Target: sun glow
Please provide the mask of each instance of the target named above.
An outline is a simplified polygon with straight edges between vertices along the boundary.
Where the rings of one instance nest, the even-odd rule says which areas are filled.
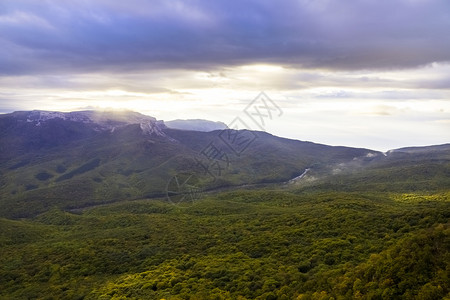
[[[245,71],[250,71],[268,73],[272,73],[279,72],[283,71],[284,68],[282,66],[269,64],[254,64],[250,65],[245,65],[240,68]]]

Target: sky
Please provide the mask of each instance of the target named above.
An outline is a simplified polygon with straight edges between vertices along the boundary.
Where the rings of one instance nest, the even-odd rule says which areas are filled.
[[[321,0],[185,0],[129,0],[125,1],[95,0],[0,0],[0,113],[32,109],[64,111],[95,109],[126,109],[140,112],[163,120],[184,119],[207,119],[231,124],[238,118],[250,129],[262,129],[279,136],[328,144],[370,148],[383,151],[406,146],[450,143],[450,0],[363,0],[343,1]],[[266,110],[264,126],[260,128],[245,111],[261,109],[261,91],[276,110]]]

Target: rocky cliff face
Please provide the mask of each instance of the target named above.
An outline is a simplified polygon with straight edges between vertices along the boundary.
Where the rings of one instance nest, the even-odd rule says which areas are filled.
[[[152,117],[129,111],[122,112],[112,111],[90,111],[64,112],[58,112],[34,110],[35,111],[21,112],[16,112],[9,115],[16,118],[18,122],[25,122],[34,124],[36,126],[42,126],[42,124],[51,120],[59,119],[59,120],[75,122],[91,125],[95,131],[114,131],[119,128],[129,125],[136,124],[140,125],[140,127],[143,133],[148,135],[165,136],[162,130],[166,128],[163,121],[159,121]]]

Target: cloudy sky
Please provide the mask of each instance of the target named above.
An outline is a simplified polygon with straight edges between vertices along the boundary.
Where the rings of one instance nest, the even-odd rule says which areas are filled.
[[[343,1],[321,0],[185,0],[70,1],[66,0],[0,0],[0,113],[33,109],[66,111],[110,108],[135,110],[164,120],[195,118],[219,120],[230,124],[237,116],[245,120],[244,109],[263,91],[283,111],[265,122],[265,129],[275,135],[336,145],[358,146],[384,150],[405,146],[450,143],[450,2],[446,0],[365,0]],[[254,124],[246,122],[251,129]]]

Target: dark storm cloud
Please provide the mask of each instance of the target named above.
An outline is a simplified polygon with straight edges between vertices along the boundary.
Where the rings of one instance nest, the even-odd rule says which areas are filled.
[[[43,1],[3,0],[0,4],[0,74],[51,73],[132,70],[151,68],[213,68],[218,66],[257,63],[278,63],[307,68],[322,68],[348,70],[365,69],[389,69],[413,67],[434,62],[450,61],[450,2],[446,0],[429,1],[421,0],[370,0],[348,1],[311,0],[269,1],[265,0],[167,1],[146,1],[142,0],[114,1],[101,0],[93,1],[69,1],[53,0]]]

